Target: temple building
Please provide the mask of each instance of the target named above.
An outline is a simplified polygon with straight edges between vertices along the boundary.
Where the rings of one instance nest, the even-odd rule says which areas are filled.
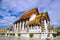
[[[17,33],[44,33],[45,31],[45,33],[53,31],[52,27],[53,29],[53,27],[50,26],[50,19],[48,13],[49,12],[39,13],[39,12],[37,8],[35,8],[23,14],[18,20],[14,22],[14,32]],[[48,36],[48,34],[45,35]],[[43,35],[43,37],[44,37],[44,36]]]

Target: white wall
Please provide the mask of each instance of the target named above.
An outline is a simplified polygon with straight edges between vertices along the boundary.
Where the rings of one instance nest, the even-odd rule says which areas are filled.
[[[34,20],[36,16],[36,14],[32,14],[30,17],[29,21]]]

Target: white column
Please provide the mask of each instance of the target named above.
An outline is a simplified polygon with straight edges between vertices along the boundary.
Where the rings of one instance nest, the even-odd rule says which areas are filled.
[[[18,37],[17,32],[17,23],[15,23],[15,36]]]
[[[37,30],[38,28],[40,26],[37,26]]]
[[[31,24],[31,28],[32,30],[32,26]]]
[[[24,30],[25,30],[24,26],[25,27],[24,23],[25,25],[25,21],[23,21],[23,26]]]
[[[21,30],[21,21],[20,23],[20,32]]]
[[[28,20],[26,20],[26,25],[28,22]]]
[[[18,22],[17,24],[17,34],[18,32]]]
[[[20,32],[20,23],[18,21],[18,32]]]
[[[41,25],[40,28],[40,33],[42,29],[41,30]]]
[[[48,31],[47,28],[47,24],[45,19],[44,21],[44,25],[46,32]]]
[[[16,32],[16,22],[14,25],[14,32]]]
[[[23,20],[22,29],[23,31],[24,29],[24,22]]]

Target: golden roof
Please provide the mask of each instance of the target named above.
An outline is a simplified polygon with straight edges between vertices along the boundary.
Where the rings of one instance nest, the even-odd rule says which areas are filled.
[[[33,21],[29,21],[29,24],[34,24],[35,22],[35,20],[31,20]]]
[[[39,20],[33,20],[28,22],[29,25],[34,24],[40,25],[40,24]]]
[[[43,17],[48,21],[50,21],[49,17],[47,13],[42,13],[38,15],[37,14],[36,19],[38,19]]]
[[[7,30],[0,30],[0,34],[1,33],[7,32]]]
[[[40,14],[36,16],[36,19],[41,18],[41,14]]]
[[[42,13],[42,17],[44,17],[48,15],[46,13]]]
[[[38,19],[43,17],[47,20],[45,21],[50,21],[49,17],[47,13],[42,13],[38,15],[37,14],[35,20],[29,21],[30,26],[32,24],[42,25],[41,24],[40,20],[41,22],[41,20]],[[43,20],[44,20],[44,19],[43,18]]]
[[[47,12],[43,13],[42,12],[42,17],[45,17],[46,21],[50,21],[50,20],[49,16]]]

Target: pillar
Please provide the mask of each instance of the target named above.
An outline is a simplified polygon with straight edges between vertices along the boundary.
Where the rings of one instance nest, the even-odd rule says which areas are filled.
[[[41,30],[41,25],[40,28],[40,33],[42,29]]]
[[[18,22],[18,32],[20,32],[20,22]]]
[[[47,24],[45,19],[44,21],[44,25],[46,32],[48,31],[47,28]]]
[[[40,26],[37,26],[37,30],[38,28]]]
[[[31,28],[32,30],[32,26],[31,24]]]
[[[18,21],[17,23],[17,34],[18,32]]]
[[[15,36],[18,37],[17,30],[17,23],[15,23]]]
[[[21,21],[20,23],[20,28],[19,26],[21,32]]]
[[[22,26],[22,30],[24,30],[24,22],[23,20]]]
[[[16,32],[16,22],[14,25],[14,32]]]

